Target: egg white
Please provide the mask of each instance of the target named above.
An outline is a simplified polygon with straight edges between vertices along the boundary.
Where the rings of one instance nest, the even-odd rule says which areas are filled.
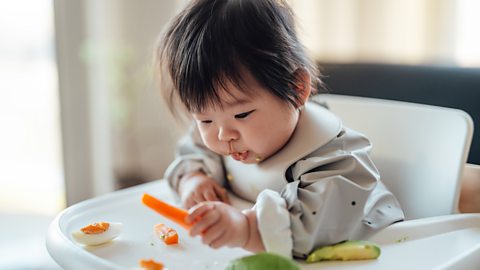
[[[98,234],[86,234],[80,230],[72,232],[72,238],[77,242],[81,244],[90,246],[103,244],[108,242],[119,236],[121,233],[123,225],[122,223],[113,222],[109,222],[110,226],[106,231]]]

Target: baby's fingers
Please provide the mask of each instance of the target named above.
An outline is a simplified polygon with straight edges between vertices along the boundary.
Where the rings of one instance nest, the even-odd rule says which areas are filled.
[[[221,222],[216,222],[218,223],[214,224],[208,228],[208,230],[203,233],[202,236],[202,242],[206,245],[211,245],[211,243],[222,236],[226,231],[226,229]]]
[[[194,223],[196,221],[200,220],[203,215],[212,209],[213,209],[214,206],[210,204],[203,203],[199,203],[189,209],[189,213],[185,219],[185,223],[186,222],[190,224]]]
[[[220,200],[221,201],[227,204],[230,204],[230,201],[228,197],[228,193],[226,189],[220,186],[216,185],[215,187],[214,185],[215,192],[218,197]]]
[[[183,203],[183,206],[184,208],[189,209],[195,205],[196,204],[192,197],[187,198]]]
[[[201,217],[194,225],[190,230],[190,235],[193,236],[199,235],[209,230],[210,227],[217,223],[220,218],[220,214],[212,208],[213,211],[209,211],[207,212],[203,215]]]
[[[204,197],[206,201],[218,201],[221,199],[217,197],[217,196],[213,190],[206,190],[204,193]]]
[[[210,243],[209,246],[214,249],[217,249],[224,246],[231,246],[227,243],[232,240],[232,236],[227,232],[224,233]]]
[[[203,196],[196,193],[191,193],[193,194],[190,194],[184,198],[182,198],[183,202],[183,206],[187,209],[189,209],[201,202],[205,201],[203,198]]]

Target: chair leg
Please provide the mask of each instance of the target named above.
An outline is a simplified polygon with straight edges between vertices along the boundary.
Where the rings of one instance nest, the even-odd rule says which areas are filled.
[[[459,204],[459,211],[462,213],[480,213],[480,165],[472,164],[466,164],[464,168],[462,179],[462,183]]]

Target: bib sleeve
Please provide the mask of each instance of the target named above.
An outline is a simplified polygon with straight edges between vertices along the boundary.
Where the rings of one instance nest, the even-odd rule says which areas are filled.
[[[289,182],[277,196],[268,193],[263,195],[266,191],[261,193],[256,205],[260,233],[266,249],[280,250],[284,254],[287,247],[291,247],[290,255],[304,259],[315,247],[334,244],[346,240],[364,240],[379,230],[393,223],[404,219],[403,213],[398,202],[391,192],[381,183],[379,173],[369,157],[370,143],[364,136],[356,132],[345,128],[332,140],[302,159],[293,164],[287,171],[287,178]],[[272,236],[275,231],[284,241],[280,242]],[[284,201],[273,206],[271,202],[273,198],[278,201]],[[291,241],[282,237],[291,236]],[[286,212],[290,218],[285,219]],[[270,198],[268,201],[262,196]],[[276,245],[278,248],[269,248]]]

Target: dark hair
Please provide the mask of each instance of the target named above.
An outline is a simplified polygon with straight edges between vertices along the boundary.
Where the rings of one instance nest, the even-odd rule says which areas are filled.
[[[157,66],[160,70],[160,76],[168,76],[159,79],[164,82],[162,91],[172,112],[176,111],[174,105],[177,96],[188,111],[201,111],[207,106],[220,104],[219,88],[225,88],[225,83],[229,81],[244,91],[250,90],[242,86],[242,71],[247,70],[263,86],[280,99],[294,105],[299,104],[300,97],[294,87],[297,77],[296,70],[300,68],[310,73],[313,90],[322,85],[316,67],[307,56],[305,50],[299,41],[296,32],[293,12],[284,0],[194,0],[175,18],[166,31],[157,50]],[[171,85],[165,85],[165,80],[169,80]]]

